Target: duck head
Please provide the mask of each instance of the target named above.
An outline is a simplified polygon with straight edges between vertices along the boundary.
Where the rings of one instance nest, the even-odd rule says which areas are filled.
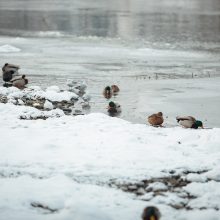
[[[110,102],[109,103],[109,107],[112,108],[116,108],[116,104],[112,101]]]
[[[111,92],[111,87],[110,86],[106,86],[105,89],[104,89],[107,94],[110,94]]]
[[[163,116],[163,113],[162,112],[158,112],[157,115],[159,116]]]
[[[203,128],[204,128],[203,125],[202,121],[196,120],[194,124],[193,123],[192,128],[196,129],[200,127]]]
[[[142,215],[142,220],[159,220],[161,216],[161,215],[159,211],[156,207],[152,206],[148,206],[150,207],[146,207],[143,212]]]

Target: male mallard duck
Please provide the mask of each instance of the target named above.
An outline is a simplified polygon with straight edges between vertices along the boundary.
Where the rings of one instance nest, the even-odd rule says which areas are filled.
[[[110,99],[112,96],[112,90],[110,86],[106,86],[104,89],[103,94],[106,99]]]
[[[2,68],[3,75],[3,79],[5,82],[9,82],[14,76],[18,75],[18,70],[20,67],[16,65],[12,64],[10,64],[6,63]]]
[[[177,116],[176,119],[179,124],[186,128],[190,128],[197,129],[200,127],[203,128],[203,123],[200,121],[195,119],[194,117],[190,116],[186,116],[180,117],[182,116]]]
[[[28,84],[28,79],[25,78],[25,75],[21,75],[23,76],[18,78],[18,77],[12,79],[10,82],[12,82],[12,86],[14,86],[20,89],[26,88],[25,87],[25,85]]]
[[[150,207],[146,207],[143,212],[142,215],[142,220],[159,220],[161,216],[160,211],[158,210],[159,209],[153,206],[148,206]]]
[[[120,90],[118,86],[116,85],[111,85],[112,92],[114,93],[118,93]]]
[[[108,108],[108,112],[111,114],[116,114],[121,112],[121,108],[119,104],[112,101],[110,102],[109,103]]]
[[[164,121],[162,112],[158,112],[157,114],[152,114],[152,115],[148,117],[148,121],[151,125],[156,126],[160,126]]]

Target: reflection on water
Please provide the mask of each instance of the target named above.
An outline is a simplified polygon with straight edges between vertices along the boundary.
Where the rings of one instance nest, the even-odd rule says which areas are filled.
[[[85,0],[81,1],[60,0],[52,1],[48,0],[44,1],[37,0],[24,1],[10,1],[2,0],[0,3],[0,34],[20,35],[24,35],[28,32],[31,36],[34,32],[45,31],[54,31],[61,32],[68,35],[84,36],[119,37],[127,39],[131,39],[142,38],[151,42],[165,42],[169,43],[190,41],[211,42],[220,42],[220,0],[166,0],[160,0],[156,1],[152,0],[141,0],[133,1],[129,0],[113,1],[102,1],[98,0],[94,1]]]

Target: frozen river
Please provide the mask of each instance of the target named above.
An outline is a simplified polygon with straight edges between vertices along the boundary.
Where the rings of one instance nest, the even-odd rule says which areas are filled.
[[[220,94],[219,82],[220,56],[220,0],[214,0],[208,1],[204,0],[176,1],[172,0],[146,1],[142,0],[134,1],[125,0],[119,1],[74,1],[67,0],[63,1],[7,1],[1,0],[0,5],[0,36],[1,66],[6,62],[18,64],[22,67],[21,72],[29,76],[30,84],[39,85],[43,87],[56,84],[63,88],[68,79],[82,79],[86,81],[92,97],[91,112],[106,112],[107,101],[102,96],[102,91],[105,86],[111,84],[118,84],[121,89],[120,94],[112,99],[122,104],[122,112],[121,117],[130,121],[142,123],[146,123],[146,116],[154,112],[163,111],[168,125],[175,125],[175,115],[193,115],[203,120],[208,127],[220,126],[219,112]],[[9,45],[19,49],[15,52],[10,46],[6,51],[4,45]]]

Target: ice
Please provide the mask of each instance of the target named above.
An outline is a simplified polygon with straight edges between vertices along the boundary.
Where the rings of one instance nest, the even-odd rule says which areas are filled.
[[[4,45],[0,46],[0,53],[8,53],[19,52],[22,50],[18,48],[11,45],[5,44],[7,45]]]

